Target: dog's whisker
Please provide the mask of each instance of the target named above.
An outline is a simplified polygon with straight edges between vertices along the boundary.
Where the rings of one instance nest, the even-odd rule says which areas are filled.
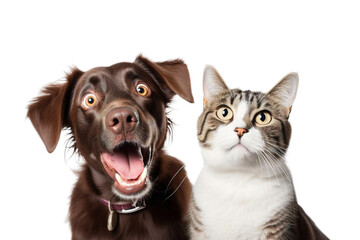
[[[181,165],[183,166],[178,169],[178,170],[173,176],[169,182],[164,193],[164,197],[165,197],[168,189],[171,183],[176,176],[185,166],[186,165]]]
[[[185,176],[182,180],[178,186],[174,191],[174,192],[169,195],[163,202],[165,202],[176,193],[181,186],[185,180],[186,178],[187,180],[187,176]]]

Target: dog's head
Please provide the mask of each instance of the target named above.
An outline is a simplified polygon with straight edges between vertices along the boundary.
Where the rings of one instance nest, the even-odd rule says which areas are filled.
[[[35,99],[29,107],[28,116],[50,153],[55,149],[59,139],[62,128],[69,128],[73,136],[75,149],[85,158],[87,164],[99,174],[107,183],[111,183],[113,192],[123,199],[137,199],[147,195],[152,185],[150,176],[152,161],[163,146],[170,122],[166,115],[165,109],[173,96],[177,94],[189,102],[193,102],[190,83],[190,79],[187,67],[181,60],[177,60],[162,62],[153,62],[140,56],[132,63],[120,63],[107,67],[98,67],[85,72],[75,69],[68,75],[65,83],[48,85],[43,91],[43,95]]]

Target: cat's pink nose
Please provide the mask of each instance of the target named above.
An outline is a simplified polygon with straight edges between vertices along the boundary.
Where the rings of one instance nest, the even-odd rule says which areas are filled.
[[[243,136],[243,134],[248,132],[248,130],[244,128],[235,128],[235,130],[233,131],[237,132],[238,137],[239,136]]]

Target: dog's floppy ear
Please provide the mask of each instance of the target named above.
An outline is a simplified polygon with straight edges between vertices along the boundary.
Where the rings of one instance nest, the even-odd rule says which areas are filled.
[[[71,73],[67,75],[67,81],[62,84],[51,84],[45,87],[42,91],[42,95],[34,99],[34,100],[28,107],[28,111],[27,115],[30,119],[32,123],[45,145],[47,150],[49,153],[53,152],[57,145],[62,128],[70,125],[67,114],[71,99],[71,94],[78,78],[82,75],[81,71],[76,68],[71,71]]]
[[[189,72],[187,66],[183,61],[179,59],[162,62],[153,62],[144,57],[140,55],[136,59],[134,63],[144,68],[152,74],[153,74],[155,78],[159,79],[166,84],[170,91],[171,92],[167,91],[167,94],[171,96],[168,97],[171,98],[175,94],[177,94],[188,102],[193,103],[194,101],[192,94],[191,88],[190,77]]]

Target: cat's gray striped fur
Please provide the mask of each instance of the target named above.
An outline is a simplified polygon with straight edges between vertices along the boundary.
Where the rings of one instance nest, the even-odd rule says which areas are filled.
[[[209,65],[204,71],[204,109],[198,120],[198,139],[201,147],[204,160],[204,166],[194,187],[190,210],[191,225],[190,232],[192,239],[322,239],[328,239],[316,226],[297,203],[294,189],[290,172],[285,163],[285,156],[291,136],[291,127],[288,120],[292,104],[296,95],[298,84],[298,74],[290,73],[285,77],[271,90],[267,93],[229,89],[216,70]]]

